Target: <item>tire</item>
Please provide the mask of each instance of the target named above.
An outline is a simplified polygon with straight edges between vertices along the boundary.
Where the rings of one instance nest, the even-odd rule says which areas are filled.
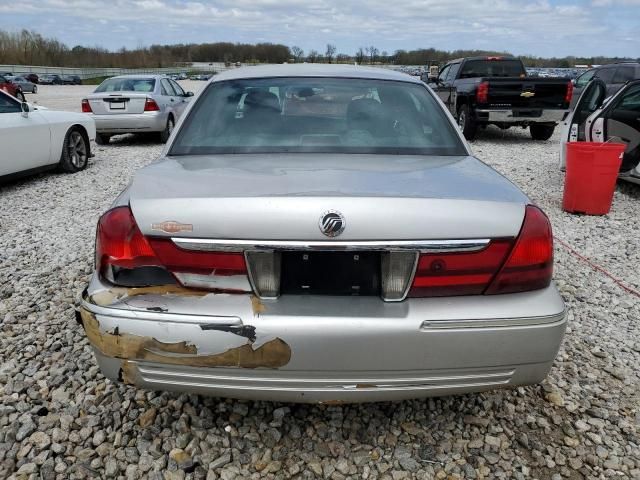
[[[540,140],[542,141],[547,140],[553,135],[555,129],[555,125],[548,125],[534,124],[530,126],[530,134],[533,140]]]
[[[38,89],[36,85],[34,85],[33,88],[32,92],[33,94],[37,94]]]
[[[110,141],[111,136],[107,134],[96,133],[96,139],[95,137],[96,144],[101,145],[108,145]]]
[[[473,118],[467,105],[463,105],[459,107],[458,112],[457,118],[458,126],[466,139],[471,141],[475,138],[477,131],[478,126],[474,118]]]
[[[26,98],[23,91],[19,90],[21,91],[16,92],[16,98],[20,100],[22,102],[26,102]]]
[[[174,119],[172,115],[169,115],[165,128],[159,135],[161,144],[162,143],[166,143],[171,135],[172,132],[175,125],[175,123]]]
[[[71,127],[67,132],[64,139],[59,166],[60,170],[67,173],[75,173],[84,169],[88,166],[89,152],[89,143],[83,131],[77,127]]]

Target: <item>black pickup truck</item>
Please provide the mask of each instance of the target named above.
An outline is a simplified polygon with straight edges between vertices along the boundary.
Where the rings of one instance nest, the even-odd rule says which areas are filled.
[[[562,121],[569,107],[574,86],[568,79],[558,78],[538,78],[528,77],[523,63],[517,58],[497,56],[458,59],[450,62],[441,69],[438,77],[429,80],[429,86],[435,91],[457,120],[464,135],[468,140],[474,139],[479,127],[485,128],[489,123],[504,129],[514,126],[529,127],[532,138],[536,140],[546,140],[551,137],[557,124]]]

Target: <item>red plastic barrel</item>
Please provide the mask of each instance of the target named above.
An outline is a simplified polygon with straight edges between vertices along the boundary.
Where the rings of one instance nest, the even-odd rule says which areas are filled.
[[[627,145],[616,143],[576,142],[568,142],[566,146],[566,173],[563,198],[563,209],[568,212],[595,215],[603,215],[609,213],[623,154]]]

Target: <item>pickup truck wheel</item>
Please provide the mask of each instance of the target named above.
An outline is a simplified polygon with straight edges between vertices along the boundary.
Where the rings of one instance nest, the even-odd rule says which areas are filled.
[[[477,131],[477,124],[473,118],[467,105],[462,105],[458,110],[457,121],[458,119],[458,125],[464,136],[468,140],[472,140],[475,138]]]
[[[530,131],[531,137],[535,140],[548,140],[553,134],[555,129],[555,125],[539,125],[535,124],[530,126]]]
[[[95,138],[96,144],[101,145],[105,145],[109,144],[111,136],[110,135],[97,133]]]

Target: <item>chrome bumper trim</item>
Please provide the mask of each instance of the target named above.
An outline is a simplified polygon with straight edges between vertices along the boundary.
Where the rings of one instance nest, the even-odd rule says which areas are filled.
[[[558,323],[559,324],[566,321],[566,309],[560,313],[554,315],[533,317],[484,319],[454,320],[438,320],[424,321],[419,329],[422,331],[453,329],[495,328],[502,328],[530,326],[547,325]]]
[[[391,240],[369,241],[297,241],[263,240],[208,239],[187,238],[173,237],[172,241],[179,247],[186,250],[209,251],[243,252],[247,250],[283,250],[287,251],[296,250],[346,251],[360,251],[411,250],[423,253],[454,252],[469,252],[480,251],[488,246],[490,239],[438,240]]]
[[[540,123],[560,123],[563,119],[567,112],[567,110],[542,110],[541,115],[536,117],[526,116],[515,116],[512,109],[499,110],[479,109],[478,108],[477,113],[488,114],[488,122],[496,122],[513,123],[517,122]]]

